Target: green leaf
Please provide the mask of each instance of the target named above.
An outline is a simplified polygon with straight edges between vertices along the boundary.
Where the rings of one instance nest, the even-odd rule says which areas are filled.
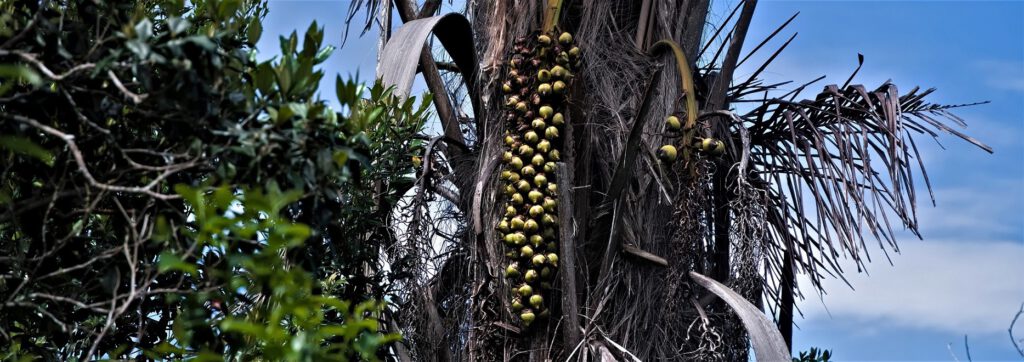
[[[152,37],[153,33],[153,23],[148,18],[144,18],[137,23],[134,27],[136,38],[142,41],[145,41]]]
[[[322,49],[315,55],[314,60],[314,64],[320,64],[327,60],[328,57],[332,54],[335,49],[335,46],[328,45]]]
[[[27,67],[22,65],[0,64],[0,92],[0,96],[4,95],[8,90],[20,81],[25,82],[33,86],[37,86],[41,83],[41,79],[35,71]]]
[[[164,251],[159,255],[158,272],[163,273],[171,271],[178,271],[190,274],[194,274],[198,272],[197,266],[194,264],[186,262],[178,256],[168,251]]]
[[[247,40],[252,44],[257,44],[263,32],[262,23],[261,19],[257,18],[253,18],[246,30]]]
[[[0,136],[0,148],[4,148],[16,153],[32,157],[37,159],[49,166],[53,166],[54,160],[55,159],[52,153],[28,139],[23,137],[13,136]]]
[[[186,19],[178,17],[170,17],[167,21],[167,25],[171,35],[176,36],[186,31],[191,26],[190,22]]]

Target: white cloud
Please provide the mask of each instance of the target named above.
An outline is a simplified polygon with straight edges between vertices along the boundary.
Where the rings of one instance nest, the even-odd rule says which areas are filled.
[[[978,60],[971,65],[982,74],[986,76],[986,84],[991,87],[998,89],[1024,92],[1024,62],[1019,61],[997,60],[988,60]]]
[[[841,281],[832,279],[824,282],[827,293],[824,297],[824,305],[812,295],[800,305],[808,322],[828,323],[832,319],[848,319],[878,323],[881,329],[886,325],[921,328],[979,335],[1004,334],[1010,320],[1024,299],[1024,241],[1002,241],[943,240],[905,243],[902,255],[893,255],[894,266],[885,265],[884,259],[869,266],[870,277],[863,274],[847,275],[856,291],[852,290]],[[803,285],[810,285],[806,279]]]

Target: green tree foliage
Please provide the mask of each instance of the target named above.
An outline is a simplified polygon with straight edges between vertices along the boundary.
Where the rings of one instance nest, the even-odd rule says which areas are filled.
[[[373,359],[379,348],[398,336],[382,333],[379,320],[384,292],[401,268],[382,273],[378,256],[381,244],[394,237],[386,221],[391,207],[412,187],[413,164],[429,102],[400,101],[380,85],[365,89],[356,82],[338,79],[336,95],[342,109],[334,110],[316,94],[323,72],[316,68],[334,49],[323,46],[323,30],[313,23],[304,34],[280,38],[281,56],[269,61],[257,61],[255,47],[267,7],[264,2],[239,0],[161,1],[0,1],[0,299],[0,357],[7,359],[76,360],[131,357],[266,360]]]

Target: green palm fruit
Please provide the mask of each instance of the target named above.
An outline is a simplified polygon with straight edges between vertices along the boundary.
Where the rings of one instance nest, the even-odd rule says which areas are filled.
[[[537,42],[543,46],[546,46],[551,45],[551,38],[547,35],[543,35],[543,34],[538,36],[537,41]]]
[[[677,158],[677,152],[676,148],[672,145],[664,145],[658,151],[657,155],[662,161],[666,163],[670,163],[674,162]]]
[[[518,112],[522,113],[526,113],[528,110],[528,104],[523,101],[519,101],[521,102],[516,103],[515,108]]]
[[[555,173],[557,170],[557,164],[554,162],[547,162],[544,164],[543,171],[546,173]]]
[[[538,114],[544,119],[548,119],[552,116],[553,112],[553,108],[547,105],[543,106],[541,106],[538,111]]]
[[[559,133],[557,127],[551,126],[552,127],[548,127],[545,131],[545,139],[550,140],[554,140],[558,138],[559,137]]]
[[[561,44],[565,45],[569,45],[572,43],[573,39],[572,35],[568,32],[563,32],[559,37],[558,39]]]
[[[538,154],[536,156],[535,154],[531,160],[531,165],[538,166],[536,167],[541,167],[546,161],[543,156],[544,155]]]
[[[544,242],[544,240],[543,236],[539,235],[533,235],[529,237],[530,244],[531,243],[535,248],[539,248]]]
[[[507,170],[503,170],[500,175],[500,179],[503,180],[508,180],[511,176],[511,172]]]
[[[522,303],[521,301],[518,297],[513,299],[511,306],[514,311],[518,311],[523,309],[525,307]]]
[[[541,118],[537,118],[533,120],[531,124],[532,128],[536,129],[537,130],[542,130],[546,128],[546,124],[544,120]]]
[[[579,57],[580,53],[581,53],[580,49],[577,47],[573,47],[568,51],[568,55],[571,57]]]
[[[511,200],[512,204],[517,205],[521,205],[524,203],[524,199],[520,193],[517,193],[512,195]]]
[[[556,231],[555,229],[550,227],[546,227],[543,232],[542,235],[545,239],[550,239],[548,240],[554,239],[557,235],[556,236]]]
[[[505,274],[506,278],[515,278],[519,276],[520,274],[517,263],[513,262],[506,269],[506,270]],[[531,272],[534,269],[530,269]]]
[[[676,132],[680,131],[682,126],[679,118],[673,115],[669,115],[671,116],[666,117],[665,124],[666,122],[666,129],[672,132]]]
[[[559,261],[557,254],[553,253],[550,253],[546,255],[547,260],[550,265],[557,268],[558,266],[558,259]]]
[[[565,79],[568,74],[569,74],[567,69],[561,66],[557,65],[551,69],[551,75],[558,79]]]
[[[545,139],[546,140],[541,140],[537,145],[537,149],[539,152],[546,153],[551,150],[551,145],[550,141]]]
[[[524,280],[527,282],[531,282],[536,281],[539,275],[537,271],[533,269],[529,269],[525,272],[524,276]]]
[[[556,94],[563,94],[565,91],[567,86],[563,81],[559,80],[560,81],[555,81],[552,85],[552,91]]]
[[[513,95],[513,96],[508,97],[506,101],[506,106],[510,107],[514,107],[520,102],[520,98],[517,96]]]
[[[554,242],[549,242],[546,246],[547,250],[556,250],[558,249],[558,245]]]
[[[523,219],[519,216],[516,216],[512,218],[510,222],[510,226],[511,230],[523,230],[525,224]]]
[[[564,116],[560,113],[555,113],[552,117],[552,125],[560,127],[564,125]]]
[[[531,190],[528,194],[528,198],[532,201],[531,202],[535,203],[543,197],[543,193],[539,191],[535,190]]]
[[[523,257],[531,258],[531,262],[536,266],[541,267],[546,263],[547,259],[544,255],[540,254],[537,254],[530,256],[523,254]]]
[[[524,325],[528,326],[536,319],[536,315],[531,311],[529,309],[525,309],[520,315],[521,320],[523,321]]]
[[[505,193],[510,196],[516,192],[517,192],[514,186],[510,185],[506,185],[505,188]]]
[[[514,183],[520,180],[520,174],[515,172],[510,172],[510,176],[508,179],[509,183]]]
[[[508,93],[512,93],[513,91],[513,89],[510,82],[506,81],[502,86],[502,88],[503,92]]]
[[[522,168],[520,172],[521,172],[522,176],[534,176],[536,173],[535,168],[531,165],[527,165]]]
[[[537,86],[537,93],[543,96],[547,96],[547,95],[551,94],[552,88],[551,84],[547,83],[543,83]]]
[[[557,184],[553,183],[549,183],[547,188],[548,194],[552,196],[556,196],[558,191]]]
[[[518,191],[523,192],[528,192],[531,188],[530,183],[525,180],[521,180],[516,183],[516,187]]]
[[[505,219],[502,219],[498,224],[496,228],[499,231],[508,233],[507,232],[510,230],[509,221]]]
[[[530,258],[534,256],[534,250],[529,245],[525,245],[520,248],[520,253],[523,257],[528,258]]]
[[[521,158],[517,157],[514,156],[509,163],[510,166],[513,171],[522,169],[523,165],[523,162]]]
[[[516,141],[515,140],[512,136],[508,135],[506,137],[505,135],[504,141],[507,146],[511,146],[515,144]]]
[[[505,151],[502,156],[503,162],[507,163],[511,161],[512,157],[514,156],[512,152],[510,151]]]
[[[517,211],[515,207],[511,206],[507,206],[505,216],[510,217],[515,216],[517,213]]]
[[[541,295],[535,294],[529,298],[530,305],[534,306],[535,308],[539,308],[543,303],[543,298]]]
[[[519,147],[518,151],[519,155],[526,157],[528,157],[534,154],[534,149],[528,145],[524,144]]]
[[[538,187],[542,187],[546,185],[547,183],[547,178],[543,174],[539,174],[534,177],[534,184]]]
[[[545,210],[549,212],[553,212],[557,206],[557,201],[551,198],[545,198],[542,205]]]
[[[546,225],[556,225],[557,223],[557,219],[551,214],[544,214],[542,218],[541,219],[543,224]]]
[[[723,155],[725,152],[725,142],[720,140],[715,140],[715,144],[713,150],[712,149],[712,154],[718,156]]]
[[[529,131],[524,134],[524,139],[527,143],[531,144],[534,144],[538,142],[540,138],[539,137],[537,133],[533,131]]]
[[[545,211],[543,207],[539,205],[533,205],[528,211],[529,215],[532,217],[537,217],[543,214],[544,214]]]
[[[560,152],[556,149],[552,150],[548,153],[548,158],[552,161],[559,161],[560,159]]]
[[[550,79],[551,74],[550,74],[549,70],[545,69],[542,69],[538,71],[537,76],[537,80],[541,82],[548,82]]]
[[[553,274],[553,273],[552,269],[548,267],[545,267],[541,269],[540,276],[545,279],[549,279]]]
[[[527,297],[533,294],[533,289],[530,285],[526,284],[522,284],[518,289],[518,293],[523,297]]]
[[[530,219],[524,223],[524,231],[531,233],[535,232],[539,229],[539,225],[536,220]]]
[[[565,52],[560,52],[556,57],[555,62],[560,65],[566,65],[568,64],[570,60],[568,54]]]
[[[705,138],[700,141],[702,142],[701,143],[700,150],[704,152],[709,152],[714,148],[715,140],[712,138]]]

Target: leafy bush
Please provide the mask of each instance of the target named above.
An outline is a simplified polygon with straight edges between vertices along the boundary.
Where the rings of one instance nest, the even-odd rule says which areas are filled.
[[[323,46],[323,31],[314,22],[304,34],[280,38],[282,56],[270,61],[257,62],[255,45],[261,35],[266,3],[240,0],[80,1],[37,2],[0,0],[0,222],[0,357],[60,360],[133,357],[223,359],[372,359],[379,347],[398,337],[380,332],[381,301],[389,276],[376,267],[380,243],[388,238],[387,209],[411,187],[411,157],[418,149],[428,102],[400,101],[378,85],[366,90],[356,82],[338,80],[336,94],[342,109],[334,110],[316,94],[323,72],[316,68],[334,50]]]

